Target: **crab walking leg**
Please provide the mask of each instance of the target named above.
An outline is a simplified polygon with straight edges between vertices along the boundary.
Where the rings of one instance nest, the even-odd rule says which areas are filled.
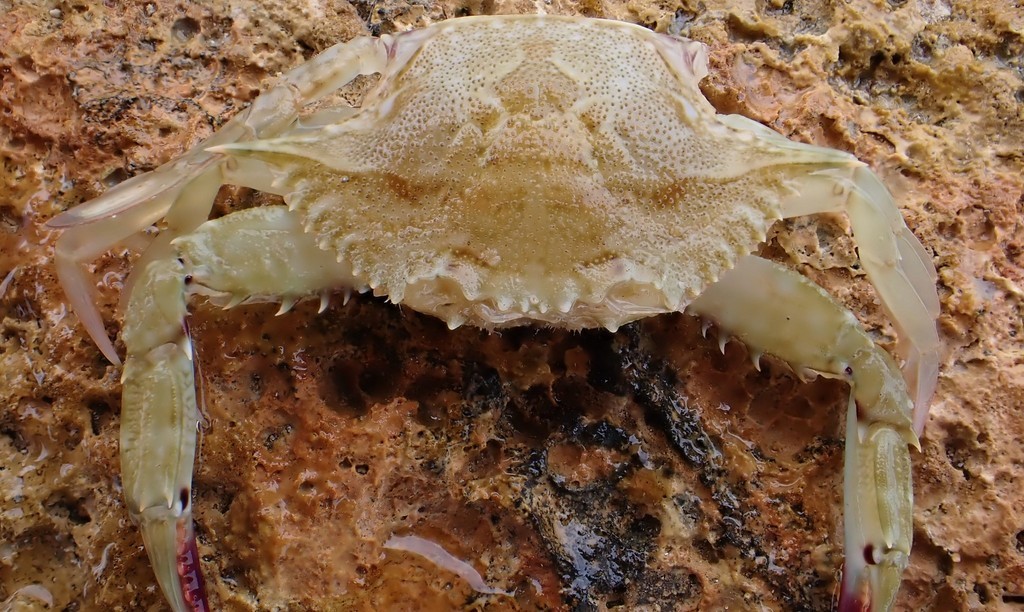
[[[57,241],[55,248],[55,268],[63,290],[71,305],[87,332],[107,359],[116,365],[121,363],[116,350],[106,333],[102,317],[95,303],[94,294],[95,290],[91,278],[83,267],[83,262],[97,258],[114,245],[156,222],[163,216],[164,210],[160,208],[137,207],[127,209],[122,213],[84,225],[67,228]]]
[[[332,47],[311,60],[283,75],[274,88],[261,95],[210,138],[196,145],[181,156],[148,173],[134,177],[114,187],[96,199],[56,216],[47,223],[50,227],[65,230],[55,246],[56,271],[73,310],[77,313],[90,336],[112,363],[120,363],[117,354],[105,331],[83,263],[97,257],[126,238],[164,218],[166,225],[159,240],[136,268],[140,270],[149,262],[166,256],[168,243],[176,236],[190,232],[207,219],[218,191],[230,169],[224,165],[238,164],[209,149],[221,145],[275,137],[294,125],[304,107],[337,90],[359,76],[380,72],[387,66],[390,37],[374,38],[362,37]],[[247,187],[275,193],[272,171],[246,173],[262,179]]]
[[[849,216],[861,261],[885,308],[898,330],[897,352],[905,361],[903,369],[915,404],[913,420],[915,432],[920,435],[927,417],[930,399],[936,387],[939,361],[939,340],[935,322],[939,312],[939,304],[935,286],[936,272],[928,253],[908,228],[891,195],[874,172],[860,162],[851,158],[849,167],[831,168],[814,172],[803,181],[799,195],[786,203],[783,213],[787,217],[825,212],[844,212]]]
[[[719,121],[787,152],[790,161],[798,160],[807,165],[807,172],[792,184],[797,189],[783,203],[782,216],[791,217],[829,212],[844,212],[849,216],[863,265],[899,333],[896,352],[905,360],[903,371],[914,401],[914,427],[918,436],[922,432],[930,401],[937,382],[939,358],[939,342],[935,321],[939,312],[939,302],[935,286],[936,272],[930,256],[906,225],[891,194],[873,171],[849,153],[788,140],[767,127],[740,115],[717,115]]]
[[[910,417],[911,403],[903,377],[893,359],[870,340],[855,317],[815,284],[795,272],[759,258],[747,256],[689,305],[689,311],[717,322],[726,333],[737,336],[753,350],[771,353],[798,368],[806,368],[846,379],[852,387],[848,412],[844,480],[845,567],[840,609],[891,610],[910,553],[912,534],[912,486],[908,445],[918,446]]]
[[[859,248],[861,261],[882,298],[884,306],[901,331],[896,350],[906,358],[904,369],[915,405],[913,417],[915,432],[919,435],[923,431],[931,397],[937,384],[939,361],[939,343],[936,321],[939,314],[939,302],[935,287],[936,271],[930,257],[918,240],[911,234],[888,191],[875,174],[865,166],[853,170],[852,191],[846,207]]]
[[[299,221],[282,206],[249,209],[201,225],[196,231],[172,241],[173,255],[149,262],[133,288],[125,315],[123,337],[127,350],[122,380],[121,467],[127,505],[141,532],[158,581],[174,611],[208,610],[198,562],[191,512],[191,482],[199,420],[190,342],[184,325],[188,293],[203,293],[232,304],[247,298],[273,295],[282,296],[286,303],[352,281],[346,267],[315,246],[313,238],[302,232]]]

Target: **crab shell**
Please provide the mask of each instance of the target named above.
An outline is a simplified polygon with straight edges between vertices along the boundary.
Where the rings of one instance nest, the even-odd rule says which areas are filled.
[[[486,19],[449,22],[404,36],[386,70],[356,116],[312,130],[300,129],[278,138],[223,147],[234,156],[256,156],[281,173],[272,186],[301,217],[304,230],[352,271],[352,286],[366,286],[414,309],[440,317],[454,327],[464,323],[488,327],[544,322],[561,327],[616,327],[655,313],[678,311],[758,245],[805,173],[804,164],[852,158],[828,149],[797,150],[780,136],[764,138],[722,120],[696,86],[707,70],[705,45],[658,35],[625,23],[546,19],[540,29],[535,18],[505,19],[498,23]]]

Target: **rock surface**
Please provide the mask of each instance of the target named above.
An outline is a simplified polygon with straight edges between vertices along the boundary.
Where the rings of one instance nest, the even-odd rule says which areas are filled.
[[[55,234],[42,225],[53,215],[180,154],[244,106],[280,72],[353,35],[401,31],[447,17],[545,11],[622,19],[708,43],[713,71],[702,88],[719,110],[751,116],[790,137],[850,151],[871,164],[893,190],[912,229],[936,258],[944,349],[940,383],[915,465],[915,548],[898,602],[899,609],[1001,609],[1024,604],[1024,464],[1022,307],[1024,228],[1024,10],[998,0],[656,2],[476,0],[432,3],[258,2],[0,2],[0,601],[4,610],[162,609],[148,560],[122,501],[118,469],[119,370],[105,361],[66,307],[51,266]],[[844,386],[832,380],[803,383],[777,361],[755,370],[744,347],[701,338],[699,321],[680,314],[630,325],[616,334],[519,329],[493,334],[467,328],[451,332],[437,321],[364,295],[317,316],[310,302],[276,319],[272,305],[223,311],[197,302],[193,319],[208,419],[195,478],[195,510],[204,570],[215,610],[444,608],[553,609],[625,606],[629,609],[830,609],[841,562],[841,486]],[[845,218],[826,216],[782,222],[762,253],[804,271],[849,307],[888,349],[893,333],[859,268]],[[99,297],[112,336],[122,282],[138,251],[125,246],[94,263]],[[216,214],[270,200],[245,190],[224,188]],[[407,536],[405,548],[436,544],[448,552],[433,559],[384,545],[393,536]],[[470,564],[495,594],[452,571],[455,558]]]

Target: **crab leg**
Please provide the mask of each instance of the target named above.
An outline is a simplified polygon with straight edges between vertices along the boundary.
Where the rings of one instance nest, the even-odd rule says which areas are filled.
[[[909,559],[912,535],[912,490],[909,446],[919,446],[910,416],[912,405],[903,377],[892,358],[872,342],[853,315],[835,302],[824,290],[797,273],[757,257],[745,257],[689,306],[689,311],[717,322],[725,332],[741,339],[751,350],[772,353],[798,369],[807,368],[827,375],[844,378],[852,386],[847,419],[844,485],[845,565],[840,610],[890,610]]]
[[[740,115],[716,115],[719,122],[769,143],[773,149],[786,151],[786,163],[805,163],[807,171],[790,184],[796,190],[782,204],[782,217],[792,217],[830,212],[845,212],[849,217],[862,264],[882,303],[898,331],[897,352],[904,361],[903,370],[915,405],[913,418],[915,431],[920,436],[927,418],[929,403],[937,382],[940,346],[935,321],[939,312],[939,302],[935,286],[936,272],[930,256],[906,225],[892,196],[874,172],[855,157],[845,152],[788,140],[767,127]]]
[[[844,212],[849,216],[862,264],[899,333],[897,352],[905,361],[903,369],[915,404],[913,420],[916,434],[922,432],[938,376],[939,342],[935,321],[940,310],[935,285],[936,272],[929,255],[907,227],[891,195],[874,172],[860,162],[852,159],[849,167],[830,168],[813,172],[802,182],[800,195],[785,204],[784,216],[793,216],[826,212]]]
[[[176,236],[187,233],[207,219],[218,191],[230,170],[223,154],[207,150],[216,146],[277,136],[297,122],[301,110],[307,105],[337,90],[358,76],[380,72],[387,64],[390,39],[361,37],[332,47],[313,59],[283,75],[275,87],[260,96],[210,138],[196,145],[181,156],[148,173],[134,177],[116,186],[97,198],[57,216],[47,222],[50,227],[65,230],[55,246],[56,271],[69,301],[91,337],[111,363],[120,363],[115,348],[106,334],[101,316],[94,303],[92,287],[82,264],[97,257],[126,238],[143,230],[163,218],[166,224],[161,236],[135,268],[142,271],[148,262],[167,256],[169,242]],[[250,187],[272,192],[273,175]]]
[[[245,210],[201,225],[196,231],[172,241],[173,255],[149,262],[132,290],[125,316],[124,338],[127,354],[124,368],[121,437],[122,476],[127,503],[133,518],[140,526],[148,554],[163,592],[175,611],[208,610],[199,567],[191,511],[191,482],[199,417],[196,401],[191,346],[184,324],[188,293],[202,293],[229,304],[251,297],[282,296],[287,304],[301,297],[351,282],[346,267],[316,247],[313,238],[302,232],[298,219],[281,206]]]

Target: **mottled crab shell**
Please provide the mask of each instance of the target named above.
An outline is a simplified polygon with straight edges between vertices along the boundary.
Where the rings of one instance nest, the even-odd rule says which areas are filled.
[[[525,17],[503,21],[464,19],[451,26],[435,25],[423,41],[408,40],[419,33],[405,34],[390,65],[353,117],[321,127],[231,147],[234,155],[255,155],[283,170],[274,187],[302,217],[305,230],[350,268],[356,283],[456,326],[465,323],[488,327],[544,322],[566,327],[616,327],[651,314],[679,310],[764,239],[767,227],[780,216],[780,206],[799,163],[823,163],[822,151],[792,150],[786,140],[731,127],[704,98],[697,85],[707,71],[704,45],[662,36],[632,24],[564,19]]]

